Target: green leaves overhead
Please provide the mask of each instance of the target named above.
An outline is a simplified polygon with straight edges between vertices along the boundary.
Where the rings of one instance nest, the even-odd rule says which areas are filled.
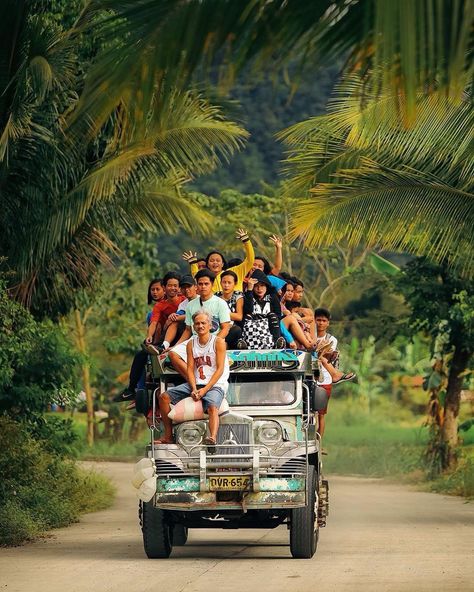
[[[220,110],[193,92],[169,90],[165,85],[154,85],[146,96],[140,89],[129,86],[118,105],[92,133],[88,118],[81,119],[77,127],[66,127],[73,116],[87,63],[79,60],[82,49],[80,36],[64,33],[44,19],[29,13],[30,4],[13,5],[10,1],[10,13],[4,24],[0,21],[0,33],[5,25],[5,47],[0,53],[0,185],[3,210],[0,231],[0,249],[8,258],[5,265],[14,272],[14,293],[23,303],[46,312],[65,311],[78,288],[93,287],[98,267],[117,254],[116,239],[125,228],[130,234],[146,230],[172,233],[179,229],[199,233],[208,228],[210,219],[183,190],[184,184],[198,174],[211,171],[222,158],[226,160],[241,146],[247,135],[241,127],[225,119]],[[8,27],[17,27],[16,34],[9,34]]]
[[[289,151],[284,167],[289,176],[286,192],[292,195],[305,195],[309,190],[311,197],[301,202],[295,210],[293,220],[293,234],[304,238],[309,247],[346,239],[353,245],[363,241],[383,249],[407,250],[416,254],[424,254],[438,261],[446,260],[467,275],[474,271],[474,242],[473,146],[474,116],[468,96],[460,104],[447,104],[435,95],[418,98],[418,117],[412,128],[406,130],[390,97],[368,99],[361,108],[362,83],[353,78],[339,88],[328,114],[296,125],[280,134]]]
[[[295,57],[307,71],[345,58],[345,73],[357,73],[364,77],[366,93],[390,96],[393,103],[403,114],[405,126],[414,122],[417,93],[432,94],[458,103],[467,84],[472,84],[472,28],[474,16],[474,3],[470,0],[443,2],[436,0],[397,1],[383,0],[321,0],[310,2],[294,0],[190,0],[186,2],[175,0],[90,0],[77,23],[77,31],[92,31],[104,47],[88,75],[76,118],[87,114],[93,129],[98,129],[132,88],[140,89],[140,102],[148,106],[156,86],[165,86],[168,90],[188,88],[195,79],[208,80],[217,67],[217,82],[225,87],[231,83],[237,72],[250,65],[253,73],[271,67],[275,70]]]

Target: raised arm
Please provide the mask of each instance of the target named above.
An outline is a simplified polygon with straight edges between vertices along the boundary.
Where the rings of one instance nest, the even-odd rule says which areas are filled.
[[[238,290],[243,290],[243,280],[249,271],[252,269],[255,258],[253,246],[246,230],[239,228],[235,237],[240,239],[243,245],[245,252],[245,257],[244,261],[240,264],[230,269],[235,272],[238,277],[238,280],[235,288]]]
[[[182,257],[185,261],[187,261],[190,266],[190,272],[193,277],[197,273],[198,269],[197,262],[197,252],[193,252],[190,250],[191,251],[187,251],[183,252]]]
[[[275,244],[275,258],[273,267],[271,271],[272,275],[278,276],[281,270],[283,264],[282,251],[282,239],[276,235],[273,235],[268,238]]]

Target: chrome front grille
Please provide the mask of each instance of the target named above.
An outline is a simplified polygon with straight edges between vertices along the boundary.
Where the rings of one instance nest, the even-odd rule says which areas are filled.
[[[219,455],[225,455],[248,454],[251,452],[249,444],[251,443],[250,436],[251,438],[251,425],[247,423],[248,424],[220,424],[217,437],[217,443],[219,446]],[[225,446],[227,444],[230,446]]]

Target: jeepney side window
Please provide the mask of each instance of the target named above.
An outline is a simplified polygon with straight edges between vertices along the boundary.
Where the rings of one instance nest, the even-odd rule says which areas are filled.
[[[229,386],[226,397],[229,405],[234,406],[289,405],[294,403],[296,399],[296,380],[294,376],[285,374],[273,375],[266,373],[261,375],[257,374],[237,374],[231,374],[229,381]]]

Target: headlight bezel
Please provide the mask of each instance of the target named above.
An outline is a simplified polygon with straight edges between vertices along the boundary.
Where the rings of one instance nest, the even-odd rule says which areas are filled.
[[[254,422],[254,434],[255,442],[267,446],[277,446],[283,442],[283,432],[282,427],[278,421],[264,419],[266,420],[258,420]]]
[[[206,432],[206,426],[203,422],[195,421],[186,421],[179,425],[176,431],[176,439],[177,443],[186,448],[197,446],[201,444],[205,436]],[[189,438],[190,432],[194,432],[196,435],[195,439]],[[187,433],[188,437],[185,437]]]

